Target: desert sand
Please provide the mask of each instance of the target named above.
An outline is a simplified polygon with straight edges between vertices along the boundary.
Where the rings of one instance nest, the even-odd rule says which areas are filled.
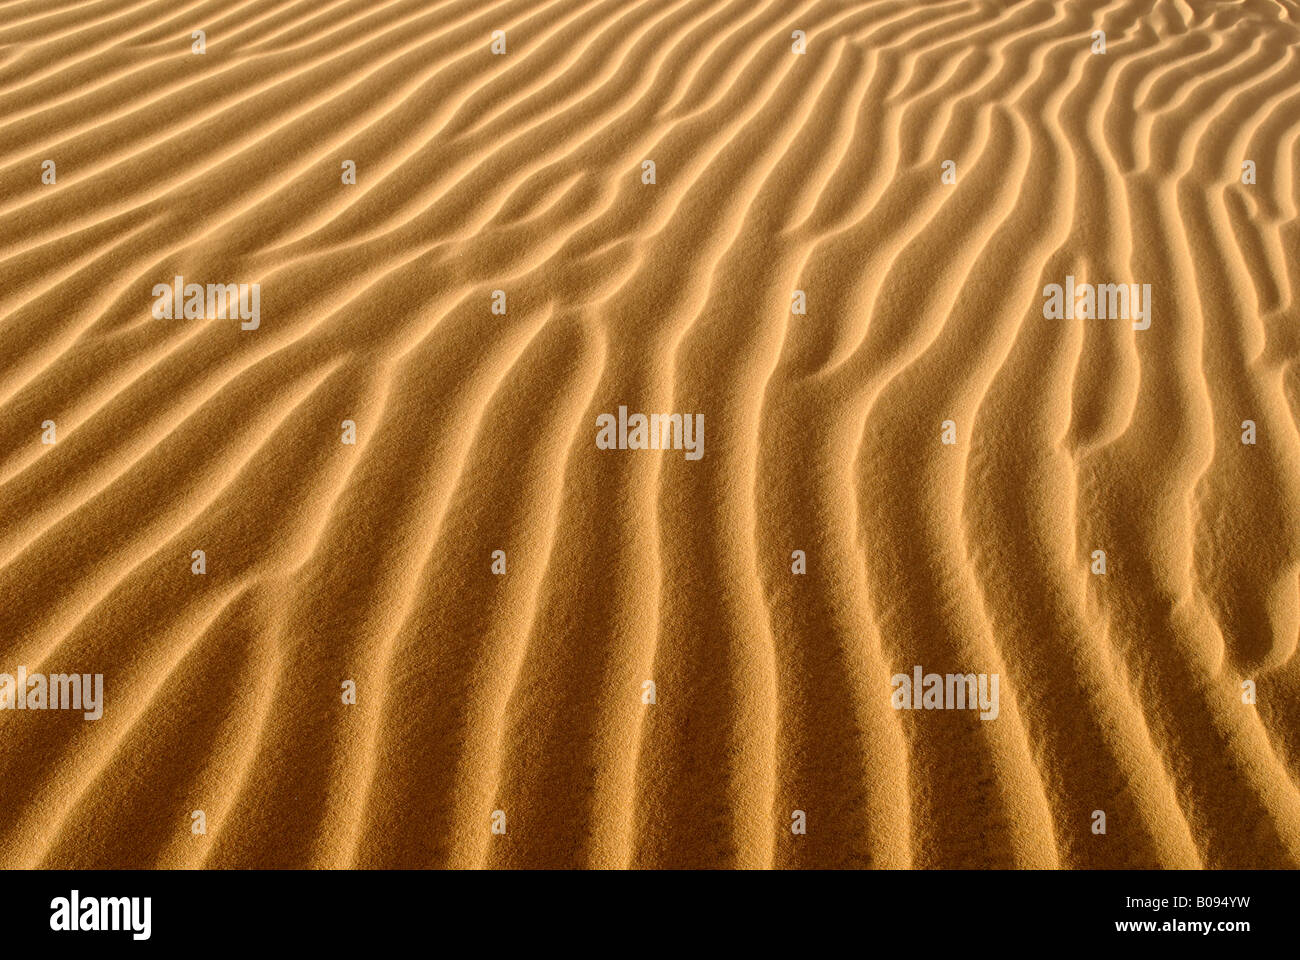
[[[1300,867],[1300,4],[1293,2],[846,2],[777,0],[21,0],[0,5],[0,665],[14,679],[0,721],[0,867],[37,867]],[[999,678],[997,714],[896,704],[896,680],[916,670]],[[630,431],[598,444],[600,416],[700,415],[703,455],[641,447]],[[1149,284],[1148,326],[1116,309],[1045,316],[1046,287]],[[16,677],[103,676],[102,716],[52,707]],[[211,305],[207,284],[259,291],[255,318]]]

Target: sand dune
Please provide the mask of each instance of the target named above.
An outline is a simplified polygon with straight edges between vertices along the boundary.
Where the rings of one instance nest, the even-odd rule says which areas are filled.
[[[1300,843],[1300,4],[1286,0],[1209,3],[754,0],[206,0],[17,0],[0,8],[0,673],[14,676],[0,721],[0,867],[1299,867]],[[1149,327],[1126,312],[1046,317],[1045,287],[1150,284]],[[930,709],[897,690],[914,672],[998,678],[996,709]],[[26,702],[25,675],[103,675],[102,717]],[[633,449],[636,412],[702,416],[701,448]],[[604,413],[623,425],[611,450],[596,432]],[[217,308],[207,285],[247,285]]]

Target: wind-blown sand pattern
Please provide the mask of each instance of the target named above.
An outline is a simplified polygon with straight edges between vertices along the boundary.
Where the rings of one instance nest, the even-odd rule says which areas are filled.
[[[11,867],[1298,867],[1300,846],[1300,3],[812,2],[805,0],[212,0],[21,0],[0,8],[0,671],[103,673],[104,713],[0,711],[0,865]],[[596,448],[596,417],[617,410],[702,413],[705,455]],[[1066,279],[1152,284],[1152,321],[1045,319],[1043,288]],[[1000,675],[1000,712],[894,710],[890,677],[924,671]],[[153,317],[153,286],[185,281],[260,284],[260,320]]]

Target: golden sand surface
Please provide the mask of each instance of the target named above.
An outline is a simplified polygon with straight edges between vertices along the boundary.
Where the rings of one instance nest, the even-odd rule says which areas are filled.
[[[103,675],[102,716],[47,707],[15,679],[0,715],[0,867],[1300,867],[1300,6],[1292,0],[1055,2],[767,0],[21,0],[0,4],[0,673]],[[915,708],[898,684],[916,671],[998,678],[997,711]],[[601,443],[600,417],[688,416],[698,448],[640,449],[632,432]],[[1049,317],[1050,286],[1115,285],[1150,295],[1147,318],[1079,307]],[[225,283],[259,291],[254,317],[205,297]]]

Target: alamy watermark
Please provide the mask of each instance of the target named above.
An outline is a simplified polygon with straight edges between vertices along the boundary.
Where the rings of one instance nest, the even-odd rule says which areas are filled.
[[[26,666],[18,666],[16,676],[0,672],[0,710],[82,710],[86,720],[97,720],[102,717],[104,701],[103,692],[103,674],[28,674]]]
[[[1118,284],[1112,283],[1100,284],[1078,283],[1072,275],[1066,277],[1064,286],[1053,283],[1043,287],[1045,301],[1042,310],[1045,319],[1117,319],[1132,320],[1134,330],[1147,330],[1151,323],[1151,284]]]
[[[151,935],[151,897],[82,897],[77,889],[73,889],[68,897],[58,897],[51,900],[50,930],[61,932],[96,931],[131,931],[133,939],[139,941],[148,940]]]
[[[598,449],[647,449],[654,450],[671,449],[684,450],[686,460],[700,460],[703,455],[704,414],[651,414],[635,413],[628,415],[626,406],[619,406],[617,419],[614,414],[602,413],[596,419],[597,428],[596,445]]]
[[[171,284],[161,283],[155,285],[151,291],[155,299],[152,309],[154,319],[242,319],[241,330],[256,330],[260,325],[260,283],[201,284],[184,282],[184,277],[177,275]]]
[[[896,674],[890,679],[894,690],[891,696],[891,704],[895,710],[980,709],[980,720],[995,720],[999,714],[999,674],[923,674],[922,666],[916,665],[910,678],[907,674]]]

